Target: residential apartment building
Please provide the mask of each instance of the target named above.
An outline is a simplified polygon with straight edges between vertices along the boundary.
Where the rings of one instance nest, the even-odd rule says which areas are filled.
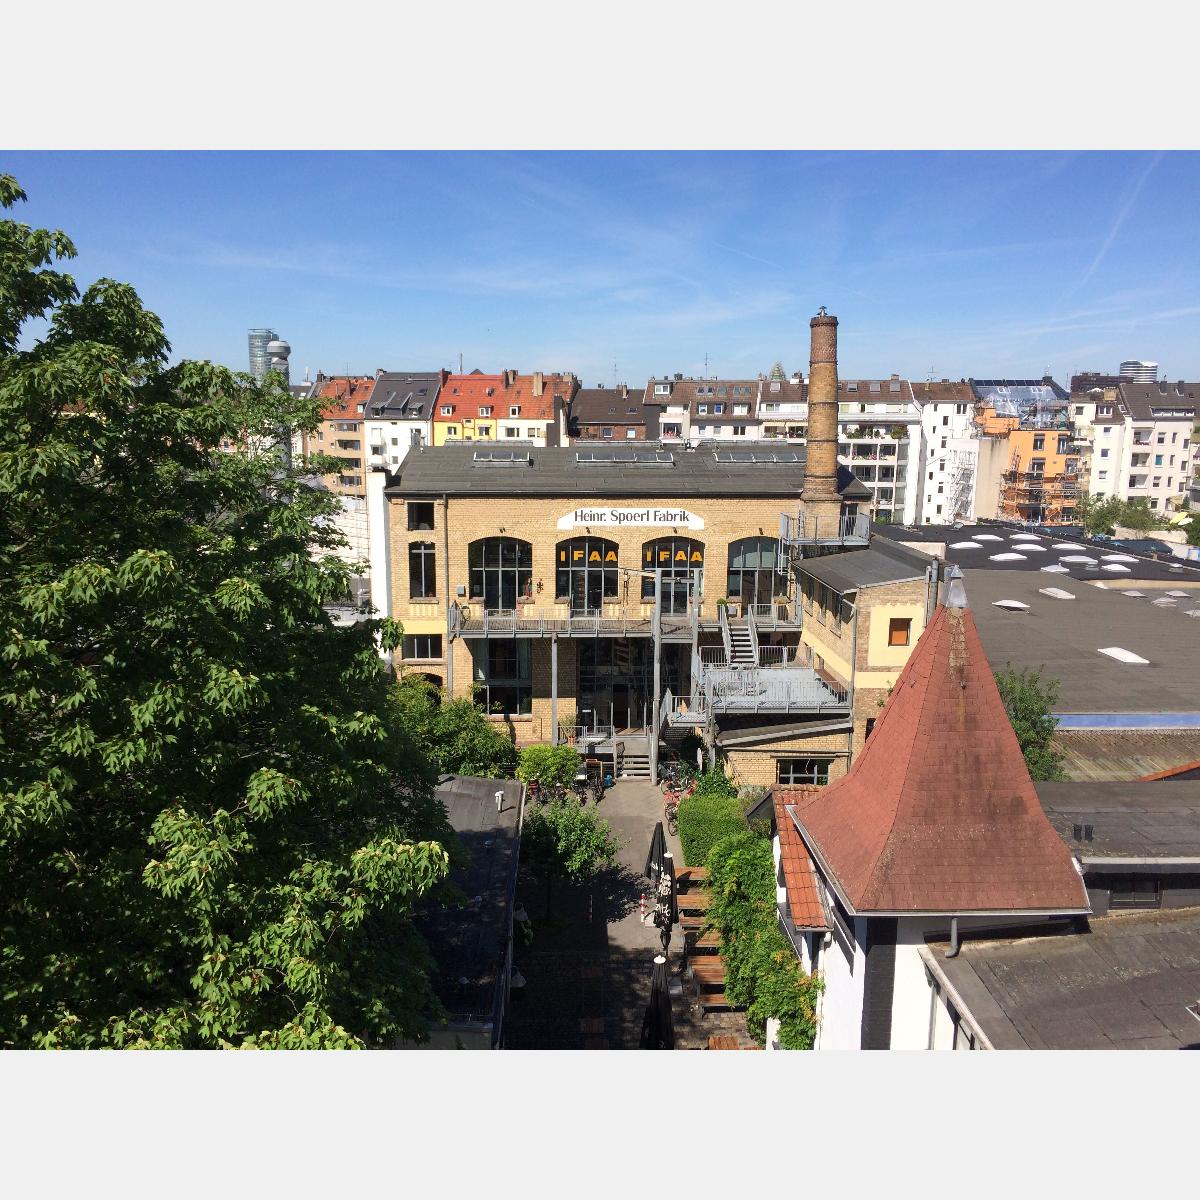
[[[1131,500],[1144,498],[1152,509],[1167,513],[1191,498],[1197,466],[1195,430],[1200,383],[1140,382],[1123,379],[1100,386],[1087,376],[1076,377],[1081,389],[1072,393],[1072,420],[1081,451],[1081,475],[1087,494]]]
[[[979,466],[980,440],[975,427],[975,396],[968,382],[943,379],[939,382],[929,381],[912,386],[919,407],[924,455],[921,465],[919,521],[924,524],[948,524],[957,521],[970,522],[976,518],[976,487]]]
[[[691,379],[677,373],[673,378],[651,379],[643,392],[646,407],[659,413],[659,436],[663,442],[694,444],[707,440],[756,441],[762,436],[757,410],[757,401],[761,379]]]
[[[518,441],[540,446],[557,445],[562,415],[578,387],[578,380],[571,374],[545,374],[539,371],[523,376],[510,369],[498,375],[485,375],[477,370],[465,375],[448,375],[443,382],[435,408],[433,424],[433,444],[438,446],[459,441]]]
[[[651,771],[659,753],[694,734],[743,781],[824,781],[844,772],[924,623],[932,561],[898,547],[870,548],[866,506],[872,495],[837,458],[836,319],[822,313],[812,320],[814,383],[806,447],[575,445],[567,448],[448,444],[411,451],[396,474],[372,472],[373,601],[380,611],[403,621],[406,639],[395,665],[429,676],[455,697],[473,695],[522,742],[573,741],[630,775]]]
[[[660,408],[645,404],[642,392],[632,391],[625,383],[613,388],[600,387],[577,390],[564,409],[563,428],[560,443],[566,445],[578,441],[620,442],[658,440]]]
[[[921,471],[924,455],[921,411],[910,382],[895,375],[887,379],[839,380],[839,457],[872,492],[871,513],[876,521],[912,524],[917,520],[921,496]]]
[[[387,466],[396,469],[411,447],[431,444],[434,410],[442,386],[450,373],[444,370],[417,372],[389,372],[380,370],[377,375],[363,424],[368,467]]]
[[[337,495],[366,498],[365,430],[366,410],[375,382],[374,376],[327,376],[319,372],[314,385],[315,394],[322,402],[321,421],[315,433],[302,435],[302,453],[321,453],[340,460],[339,469],[323,477],[322,483]]]

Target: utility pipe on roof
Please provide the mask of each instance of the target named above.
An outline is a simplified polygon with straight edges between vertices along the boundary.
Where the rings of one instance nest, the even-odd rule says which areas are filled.
[[[945,953],[944,957],[948,959],[954,958],[958,956],[960,949],[958,916],[951,917],[950,945]]]

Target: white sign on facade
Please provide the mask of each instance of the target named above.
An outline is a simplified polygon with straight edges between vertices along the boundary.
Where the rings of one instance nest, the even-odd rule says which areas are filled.
[[[557,519],[557,529],[562,530],[593,526],[608,527],[685,527],[690,530],[701,530],[705,528],[704,519],[682,508],[666,507],[628,508],[597,507],[579,507]]]

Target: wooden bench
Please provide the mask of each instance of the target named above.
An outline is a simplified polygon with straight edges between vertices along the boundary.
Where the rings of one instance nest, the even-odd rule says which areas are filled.
[[[723,987],[725,980],[725,968],[723,960],[718,956],[702,956],[689,961],[688,967],[697,983],[707,985],[719,985]]]
[[[677,904],[680,911],[693,911],[702,912],[707,911],[710,905],[710,898],[708,892],[682,892],[677,894]]]
[[[687,887],[694,883],[700,883],[708,880],[708,870],[704,867],[686,867],[677,871],[676,876],[677,884],[681,887]]]

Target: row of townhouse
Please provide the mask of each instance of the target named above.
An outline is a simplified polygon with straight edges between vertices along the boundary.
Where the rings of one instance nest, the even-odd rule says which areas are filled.
[[[1148,382],[1084,374],[1072,379],[1071,416],[1080,452],[1080,477],[1089,494],[1126,499],[1145,499],[1151,508],[1164,513],[1184,501],[1194,502],[1200,489],[1196,477],[1200,468],[1196,435],[1200,383],[1158,381]]]

